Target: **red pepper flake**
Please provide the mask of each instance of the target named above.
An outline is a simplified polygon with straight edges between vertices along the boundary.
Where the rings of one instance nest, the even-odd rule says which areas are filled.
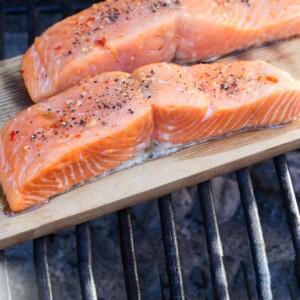
[[[269,82],[277,83],[278,81],[279,80],[275,77],[273,76],[266,76],[266,80],[271,81]]]
[[[76,138],[78,139],[82,136],[80,134],[76,134],[75,137]]]
[[[16,139],[17,133],[14,131],[13,130],[10,134],[10,140],[13,141]]]
[[[20,70],[21,75],[22,75],[26,72],[24,70]]]
[[[258,82],[261,81],[262,76],[260,74],[257,79]]]
[[[62,47],[63,46],[59,45],[55,47],[54,46],[54,50],[58,51],[62,49]]]
[[[95,17],[89,17],[86,22],[88,23],[89,22],[94,22],[95,21]]]
[[[95,42],[96,44],[101,46],[104,47],[106,43],[106,38],[104,37],[100,39],[96,39]]]
[[[106,80],[102,83],[107,84],[109,83],[109,80]]]

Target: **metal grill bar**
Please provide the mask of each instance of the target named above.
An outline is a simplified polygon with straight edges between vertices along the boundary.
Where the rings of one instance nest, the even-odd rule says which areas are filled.
[[[4,6],[3,1],[0,1],[0,59],[3,59],[4,57],[4,34],[5,30],[4,25],[5,24],[4,19]]]
[[[124,271],[125,283],[128,299],[137,300],[141,300],[141,294],[138,275],[136,257],[135,253],[133,233],[131,216],[131,212],[130,208],[128,208],[118,212],[119,233],[120,237],[120,243],[121,253]]]
[[[84,300],[97,300],[96,286],[95,286],[93,274],[92,269],[92,260],[91,247],[90,228],[89,223],[83,223],[83,224],[76,226],[77,250],[78,266],[78,270],[81,288],[82,296]]]
[[[8,275],[7,268],[6,260],[4,255],[4,251],[0,251],[0,299],[7,300],[11,300],[11,296],[9,284],[9,279]]]
[[[28,8],[27,16],[28,38],[28,45],[30,45],[33,43],[34,39],[38,34],[39,26],[39,10],[36,6],[35,0],[31,0],[33,1],[29,1]]]
[[[73,11],[72,2],[67,0],[65,0],[63,6],[63,16],[64,18],[71,15]]]
[[[40,13],[45,13],[49,14],[60,13],[64,12],[64,5],[58,5],[52,4],[54,5],[37,5],[38,8]],[[28,6],[19,5],[17,6],[6,6],[4,9],[4,13],[8,15],[19,15],[26,14],[28,11]],[[86,4],[75,4],[71,6],[73,12],[81,11],[91,5],[94,1],[89,1],[91,2],[86,2]]]
[[[215,297],[218,300],[229,299],[228,285],[223,261],[223,252],[217,221],[214,203],[213,198],[211,185],[210,181],[207,181],[198,185],[198,191],[203,219],[207,244],[207,248],[209,256],[212,281]]]
[[[281,156],[274,158],[274,162],[278,180],[282,192],[284,205],[286,211],[287,219],[295,251],[295,271],[297,279],[298,285],[300,288],[300,219],[299,210],[293,187],[291,180],[285,155],[281,155]]]
[[[254,299],[254,297],[252,297],[251,284],[250,285],[249,274],[249,268],[246,262],[244,261],[241,262],[241,263],[243,275],[244,277],[245,283],[247,294],[249,300]]]
[[[171,195],[167,195],[158,199],[158,204],[160,215],[162,234],[165,254],[167,270],[169,286],[171,299],[177,300],[181,300],[185,299],[181,268],[178,246],[174,215],[173,211]]]
[[[239,187],[241,196],[241,200],[244,212],[250,243],[257,284],[257,290],[259,299],[267,300],[272,299],[271,285],[271,281],[267,258],[266,253],[264,240],[258,212],[250,177],[248,169],[244,168],[236,172]]]
[[[48,264],[47,245],[47,237],[43,237],[41,238],[35,239],[33,242],[33,248],[34,260],[35,270],[37,285],[38,289],[39,299],[46,300],[53,300],[51,285],[49,268]]]

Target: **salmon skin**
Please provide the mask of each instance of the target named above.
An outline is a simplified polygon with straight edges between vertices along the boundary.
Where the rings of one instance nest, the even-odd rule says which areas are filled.
[[[300,0],[191,0],[108,0],[91,7],[52,26],[36,39],[23,58],[21,71],[26,86],[33,101],[40,102],[74,85],[82,79],[88,76],[116,70],[131,72],[140,66],[152,63],[175,60],[183,62],[190,62],[200,60],[207,60],[236,50],[243,49],[269,41],[278,40],[300,34]]]
[[[160,144],[170,147],[206,139],[247,128],[276,125],[286,123],[300,116],[300,83],[287,73],[261,61],[245,62],[206,64],[184,67],[173,64],[161,63],[140,67],[131,74],[118,71],[105,73],[85,79],[75,86],[41,103],[33,105],[10,120],[1,131],[0,140],[0,179],[11,209],[16,212],[44,202],[49,198],[65,191],[72,186],[117,167],[150,150],[151,145]]]

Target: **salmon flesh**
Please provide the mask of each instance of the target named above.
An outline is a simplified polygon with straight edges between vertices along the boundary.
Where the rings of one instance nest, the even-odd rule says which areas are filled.
[[[207,60],[237,50],[243,49],[269,41],[279,40],[300,34],[300,0],[168,0],[107,0],[65,19],[46,30],[41,36],[36,38],[33,45],[27,51],[23,58],[21,71],[26,86],[31,97],[34,102],[40,102],[74,85],[87,76],[117,70],[130,72],[139,67],[147,64],[175,60],[185,62],[191,62],[199,60]]]
[[[168,147],[190,143],[241,130],[286,123],[300,116],[300,83],[287,73],[261,61],[203,64],[186,67],[165,63],[152,64],[138,68],[132,74],[118,71],[88,77],[69,89],[41,103],[33,105],[10,120],[1,131],[0,140],[0,180],[12,211],[17,212],[44,202],[49,198],[63,192],[77,184],[113,169],[143,154],[154,144],[163,144]]]

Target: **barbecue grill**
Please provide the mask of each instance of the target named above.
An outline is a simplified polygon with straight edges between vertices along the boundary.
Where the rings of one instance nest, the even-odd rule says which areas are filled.
[[[235,172],[237,178],[250,244],[253,264],[255,272],[257,294],[259,299],[272,299],[271,280],[262,229],[248,167]],[[0,0],[0,58],[2,59],[7,56],[5,52],[5,17],[9,15],[17,17],[21,15],[27,16],[28,46],[32,43],[36,35],[40,33],[39,22],[41,14],[50,14],[59,13],[65,17],[90,5],[95,1],[80,1],[58,0],[45,1],[31,0]],[[211,185],[210,181],[197,184],[207,244],[213,291],[216,299],[230,299],[230,294],[224,266],[222,245],[219,232]],[[180,255],[177,242],[176,227],[172,203],[171,194],[158,199],[158,203],[168,279],[168,285],[171,299],[185,299],[184,284],[181,270]],[[140,287],[135,249],[131,210],[128,208],[117,213],[119,229],[121,254],[124,271],[124,278],[128,299],[142,299],[143,297]],[[290,176],[285,154],[273,159],[281,191],[291,236],[295,252],[295,275],[300,288],[300,220],[298,206]],[[91,237],[89,222],[76,226],[78,270],[82,296],[83,299],[97,299],[96,289],[92,272]],[[49,270],[47,250],[47,236],[33,240],[33,252],[37,286],[40,299],[52,299],[51,279]],[[4,289],[0,294],[5,299],[10,299],[10,289],[6,267],[4,250],[0,254],[0,284]],[[242,262],[242,266],[248,298],[252,300],[247,263]]]

